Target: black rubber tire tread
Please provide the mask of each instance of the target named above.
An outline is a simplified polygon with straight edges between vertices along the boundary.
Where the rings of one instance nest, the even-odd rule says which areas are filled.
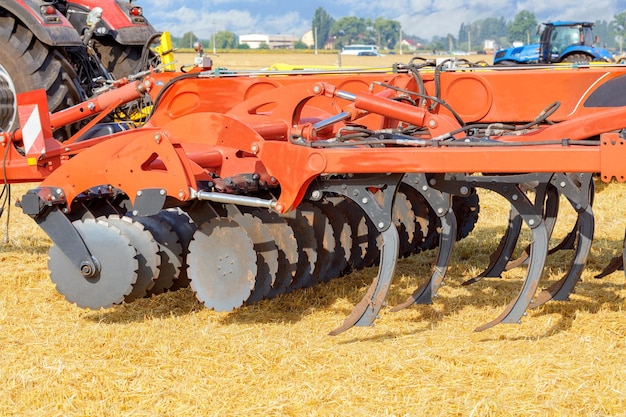
[[[567,56],[562,59],[561,62],[570,63],[581,63],[585,64],[595,60],[590,56],[586,54],[580,53],[576,53]]]
[[[107,36],[94,39],[94,49],[98,55],[102,63],[109,73],[113,74],[114,78],[118,79],[147,69],[141,61],[142,59],[143,45],[124,45],[120,44],[111,37]],[[152,52],[150,52],[150,61],[156,55]]]
[[[38,40],[27,27],[8,14],[7,16],[0,16],[0,64],[4,67],[11,77],[18,93],[38,89],[45,89],[47,94],[49,111],[54,112],[68,107],[81,101],[83,96],[73,80],[76,79],[76,74],[60,49],[49,47]]]
[[[453,206],[452,206],[457,222],[457,232],[456,241],[460,240],[468,236],[474,228],[478,220],[480,210],[479,197],[475,189],[472,189],[471,193],[465,197],[453,196]]]

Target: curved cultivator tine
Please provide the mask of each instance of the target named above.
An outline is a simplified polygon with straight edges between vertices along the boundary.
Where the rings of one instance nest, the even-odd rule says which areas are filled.
[[[360,207],[373,228],[380,233],[380,254],[379,271],[362,300],[355,306],[350,314],[339,327],[329,333],[331,335],[337,335],[354,326],[369,326],[373,324],[383,304],[392,281],[399,252],[400,244],[398,231],[392,217],[394,200],[402,174],[371,177],[353,177],[348,185],[342,178],[321,180],[316,185],[320,188],[310,193],[321,198],[324,192],[333,194],[342,195],[350,199]]]
[[[544,266],[547,254],[548,244],[548,235],[545,225],[542,221],[540,225],[532,229],[533,244],[531,245],[531,249],[527,274],[521,290],[518,296],[511,302],[507,306],[503,312],[495,319],[490,322],[480,326],[475,329],[476,332],[488,329],[499,323],[516,323],[520,322],[526,310],[530,304],[537,288]]]
[[[624,258],[626,258],[626,242],[625,240],[624,249],[622,256],[617,256],[611,259],[610,263],[608,264],[602,272],[593,277],[597,279],[600,279],[616,271],[620,270],[624,270]]]
[[[496,192],[508,200],[531,230],[533,242],[531,246],[527,272],[522,288],[517,297],[508,304],[503,312],[493,320],[475,329],[475,331],[482,331],[490,328],[499,323],[515,323],[520,322],[526,310],[532,301],[541,277],[547,255],[549,237],[547,227],[542,217],[545,190],[552,176],[551,174],[537,174],[528,176],[494,177],[482,177],[472,180],[476,182],[480,181],[480,186]],[[526,182],[530,178],[538,182],[534,204],[518,185]]]
[[[448,193],[437,190],[432,187],[424,174],[407,174],[403,180],[403,184],[407,185],[417,191],[425,200],[439,218],[441,225],[441,229],[439,233],[439,247],[435,267],[429,279],[421,285],[402,303],[392,308],[391,311],[396,312],[415,304],[430,304],[437,291],[442,284],[446,272],[449,265],[453,249],[457,236],[457,222],[455,214],[452,208],[452,195]],[[437,180],[432,178],[432,184],[437,184]],[[464,188],[469,194],[469,187]]]
[[[618,270],[624,270],[624,265],[626,262],[626,233],[623,241],[622,250],[622,254],[611,259],[610,263],[608,264],[602,272],[594,276],[594,278],[599,279],[614,272]]]
[[[489,264],[484,271],[477,276],[466,281],[461,285],[469,285],[479,281],[483,278],[490,277],[500,277],[502,273],[510,262],[514,250],[520,234],[523,221],[521,217],[515,208],[511,207],[509,214],[509,219],[507,228],[496,250],[490,256],[490,260]]]
[[[410,296],[402,303],[392,308],[391,312],[396,312],[415,304],[428,304],[432,303],[432,297],[435,296],[437,291],[442,284],[446,272],[449,265],[455,241],[457,224],[455,215],[450,209],[441,219],[441,229],[439,241],[439,248],[435,267],[429,280],[424,283]]]
[[[558,180],[561,191],[568,199],[578,213],[575,229],[567,236],[563,242],[570,239],[569,235],[574,235],[575,255],[566,274],[561,279],[542,291],[530,306],[532,308],[537,307],[552,299],[559,300],[567,300],[570,294],[581,277],[592,243],[595,226],[595,222],[592,209],[594,190],[593,180],[591,174],[583,174],[578,178],[561,174],[555,176]]]
[[[389,228],[381,233],[383,243],[381,250],[380,264],[378,274],[374,279],[367,292],[360,302],[354,307],[350,315],[346,317],[342,325],[329,333],[331,335],[337,335],[354,326],[371,326],[377,317],[379,312],[382,307],[393,277],[399,248],[399,240],[397,230],[393,222]]]
[[[534,308],[544,304],[551,299],[560,300],[564,300],[568,299],[569,295],[573,290],[575,285],[579,281],[590,250],[593,237],[595,223],[591,206],[588,206],[585,211],[579,214],[576,224],[578,225],[577,236],[576,252],[568,271],[562,278],[540,293],[538,295],[529,307]]]
[[[545,198],[545,204],[543,218],[548,232],[548,236],[550,237],[555,227],[559,209],[559,194],[556,188],[552,186],[548,186],[543,190],[538,190],[538,195],[535,197],[537,202]],[[530,254],[530,245],[527,245],[517,258],[509,261],[506,265],[504,271],[507,271],[518,267],[527,262]],[[557,249],[549,250],[548,254],[554,253]],[[561,247],[562,244],[556,245]]]

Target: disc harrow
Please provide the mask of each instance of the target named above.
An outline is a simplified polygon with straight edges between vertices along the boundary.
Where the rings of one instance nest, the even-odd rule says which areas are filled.
[[[33,92],[18,96],[21,117],[38,117],[43,131],[17,130],[1,134],[6,182],[40,182],[20,199],[19,205],[52,239],[49,267],[58,291],[78,306],[98,309],[190,286],[204,306],[222,312],[316,285],[367,267],[379,269],[362,300],[331,334],[336,335],[352,327],[372,325],[385,304],[399,258],[434,249],[432,273],[416,282],[413,294],[390,311],[431,303],[446,278],[456,242],[472,232],[481,209],[477,189],[491,190],[510,203],[508,227],[484,271],[465,284],[500,276],[504,271],[525,265],[525,276],[520,289],[499,316],[475,329],[483,331],[499,323],[519,323],[527,309],[568,297],[580,279],[594,237],[593,173],[605,182],[626,180],[625,151],[626,101],[619,92],[626,88],[626,68],[618,66],[519,68],[417,66],[413,62],[378,71],[286,74],[207,71],[146,73],[115,82],[109,91],[57,114],[35,113],[45,107],[45,93]],[[90,135],[93,126],[105,126],[117,106],[139,97],[152,103],[150,116],[143,125],[119,124],[106,134]],[[572,262],[563,277],[544,290],[538,291],[547,255],[562,249],[572,250]],[[569,236],[552,249],[548,247],[563,198],[578,214]],[[87,127],[61,144],[52,137],[52,130],[89,117]],[[532,243],[513,259],[522,227],[529,229]]]

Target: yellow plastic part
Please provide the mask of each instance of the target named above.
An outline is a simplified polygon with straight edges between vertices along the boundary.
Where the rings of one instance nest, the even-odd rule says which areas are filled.
[[[160,55],[165,71],[175,71],[173,48],[170,32],[164,31],[160,38],[160,45],[155,48],[156,52]]]

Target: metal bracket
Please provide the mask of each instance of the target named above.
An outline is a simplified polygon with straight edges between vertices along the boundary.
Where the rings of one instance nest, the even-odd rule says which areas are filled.
[[[342,195],[352,200],[360,206],[376,227],[379,232],[382,232],[389,228],[392,222],[392,213],[393,205],[397,189],[404,174],[386,174],[386,175],[350,177],[347,181],[342,178],[319,179],[312,183],[307,195],[310,200],[320,200],[324,192]],[[373,188],[377,192],[372,192]]]
[[[622,182],[626,181],[626,167],[624,163],[626,159],[626,140],[619,135],[621,134],[614,132],[601,134],[600,145],[600,169],[601,177],[604,182],[610,182],[614,176],[618,182]]]
[[[63,190],[59,188],[49,187],[38,187],[28,191],[22,197],[17,205],[22,208],[24,213],[32,217],[36,217],[42,214],[48,208],[64,204],[67,203]]]
[[[133,216],[145,216],[156,215],[163,209],[167,195],[167,191],[165,189],[155,188],[150,189],[145,189],[137,191],[135,200],[133,205],[132,212]]]

